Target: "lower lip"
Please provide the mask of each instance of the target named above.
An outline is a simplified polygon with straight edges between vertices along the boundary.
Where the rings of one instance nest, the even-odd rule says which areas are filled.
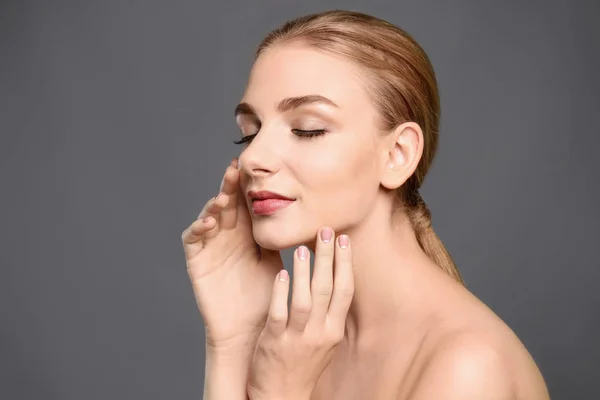
[[[268,215],[272,214],[281,209],[285,208],[294,202],[294,200],[278,199],[265,199],[263,200],[254,200],[252,203],[252,210],[254,214],[259,215]]]

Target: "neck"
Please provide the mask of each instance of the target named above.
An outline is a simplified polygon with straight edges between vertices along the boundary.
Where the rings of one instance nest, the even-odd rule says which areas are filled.
[[[381,340],[381,332],[388,332],[396,336],[411,335],[420,328],[429,315],[428,299],[423,289],[426,284],[428,272],[437,267],[427,256],[418,244],[414,230],[405,214],[399,211],[393,213],[391,220],[392,207],[377,207],[360,225],[345,231],[351,238],[353,259],[355,290],[353,300],[346,319],[346,339],[351,347],[369,347],[374,341]]]

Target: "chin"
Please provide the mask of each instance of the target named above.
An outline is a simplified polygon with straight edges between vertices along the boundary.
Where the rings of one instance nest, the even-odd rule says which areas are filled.
[[[264,248],[269,250],[280,251],[307,243],[314,240],[314,233],[306,232],[306,226],[304,223],[304,229],[298,227],[303,224],[286,223],[275,220],[265,219],[253,222],[253,236],[257,244]]]

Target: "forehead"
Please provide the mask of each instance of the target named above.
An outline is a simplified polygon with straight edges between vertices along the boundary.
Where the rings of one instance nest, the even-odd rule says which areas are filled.
[[[283,98],[316,94],[324,96],[332,100],[341,108],[351,109],[363,108],[370,103],[366,89],[364,76],[358,67],[342,58],[320,50],[298,45],[279,45],[268,49],[258,57],[250,73],[248,84],[243,100],[258,108],[273,107]]]

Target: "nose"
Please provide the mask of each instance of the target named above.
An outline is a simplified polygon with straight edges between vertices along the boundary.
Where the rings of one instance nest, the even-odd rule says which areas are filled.
[[[244,173],[254,178],[265,177],[275,174],[280,169],[280,155],[276,149],[276,142],[270,134],[264,128],[260,131],[242,152],[239,158],[240,170]]]

